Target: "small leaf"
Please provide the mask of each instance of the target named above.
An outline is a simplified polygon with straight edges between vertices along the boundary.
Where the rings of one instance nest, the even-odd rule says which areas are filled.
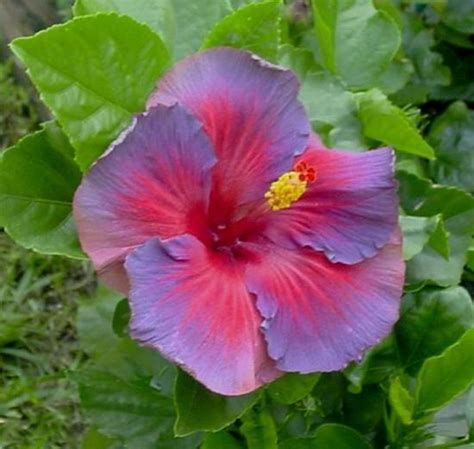
[[[403,363],[410,374],[416,374],[424,359],[439,354],[449,346],[456,342],[467,330],[474,326],[474,311],[470,295],[464,288],[458,286],[445,289],[425,289],[415,293],[409,293],[403,298],[401,317],[395,328],[399,351]]]
[[[435,411],[458,396],[474,382],[474,329],[470,329],[453,345],[445,350],[441,355],[427,359],[424,363],[417,377],[417,384],[415,408],[417,416],[427,413]]]
[[[243,423],[240,429],[246,440],[248,449],[278,449],[278,441],[276,425],[269,410],[267,408],[262,410],[251,410],[242,417],[242,421]]]
[[[402,385],[399,377],[396,377],[390,380],[389,395],[389,401],[392,408],[396,412],[403,424],[408,425],[412,424],[413,422],[414,399],[408,390]]]
[[[93,16],[83,16],[63,24],[54,26],[31,37],[15,39],[11,45],[13,51],[24,63],[44,102],[51,108],[76,150],[76,160],[82,169],[87,169],[130,122],[132,115],[144,109],[145,102],[160,75],[169,64],[169,55],[161,39],[146,26],[138,23],[128,17],[115,14],[98,14]]]
[[[244,444],[235,438],[231,434],[222,431],[217,433],[211,433],[207,435],[202,444],[201,449],[245,449]]]
[[[215,25],[210,31],[204,41],[203,48],[207,48],[221,46],[225,46],[248,50],[264,58],[274,61],[277,59],[277,55],[279,42],[279,7],[280,5],[278,1],[270,1],[266,2],[246,5],[227,16]]]
[[[313,443],[315,448],[342,449],[370,449],[371,447],[369,444],[358,432],[351,428],[340,424],[324,424],[317,428],[316,432],[313,438]]]
[[[359,116],[362,122],[364,133],[366,136],[392,146],[397,150],[402,151],[424,157],[430,159],[434,159],[434,153],[432,148],[425,142],[416,128],[402,110],[391,103],[389,99],[381,92],[377,89],[373,89],[369,91],[358,95],[359,107]]]
[[[430,238],[437,226],[438,217],[442,219],[442,216],[427,217],[405,216],[400,216],[399,220],[403,235],[403,254],[404,260],[409,260],[422,251],[423,247],[427,244]]]
[[[353,87],[361,88],[373,87],[382,73],[393,59],[401,43],[401,33],[395,21],[383,11],[377,11],[371,1],[361,0],[344,1],[332,0],[312,0],[315,32],[317,37],[323,63],[330,71],[341,76],[346,83]]]
[[[445,226],[444,221],[441,215],[435,216],[436,220],[436,226],[434,230],[429,239],[428,244],[440,254],[445,260],[449,260],[450,253],[449,242],[449,233]]]
[[[452,105],[434,121],[430,129],[428,140],[435,149],[437,156],[437,160],[431,164],[431,171],[435,180],[439,183],[453,185],[470,192],[474,192],[474,180],[472,174],[474,167],[474,151],[472,151],[472,143],[474,139],[474,111],[469,110],[463,102],[457,102]]]
[[[223,396],[210,391],[183,371],[180,370],[176,379],[175,392],[175,400],[177,415],[175,426],[175,434],[178,436],[184,436],[199,431],[217,431],[222,429],[233,422],[243,414],[257,399],[258,395],[254,393],[241,396]]]
[[[128,325],[130,318],[130,309],[127,297],[123,299],[117,303],[113,316],[112,322],[112,326],[113,330],[117,336],[122,337],[126,336],[128,333]]]
[[[306,397],[312,390],[320,378],[320,373],[310,374],[287,373],[289,374],[286,374],[269,385],[268,392],[272,399],[283,404],[292,404]]]
[[[25,247],[46,254],[57,254],[77,258],[85,258],[79,244],[75,226],[72,215],[72,201],[74,193],[81,180],[81,172],[73,160],[73,150],[59,127],[53,123],[47,123],[43,129],[22,139],[14,146],[0,153],[0,224],[13,239]]]

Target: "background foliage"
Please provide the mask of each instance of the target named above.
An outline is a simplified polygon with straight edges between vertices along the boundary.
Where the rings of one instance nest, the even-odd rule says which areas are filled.
[[[474,448],[474,393],[469,392],[474,380],[474,342],[472,293],[474,277],[474,184],[472,176],[474,165],[474,49],[474,2],[470,0],[437,0],[429,1],[371,0],[254,1],[232,0],[76,0],[73,19],[30,37],[15,40],[11,45],[56,119],[0,154],[0,225],[17,242],[44,254],[68,256],[77,259],[60,265],[57,256],[42,257],[16,248],[4,237],[0,329],[1,381],[7,386],[0,391],[0,447],[80,447],[84,449],[223,449],[378,448],[457,447]],[[253,394],[235,398],[214,395],[149,350],[138,347],[127,335],[128,309],[126,300],[102,287],[97,289],[79,247],[71,215],[71,198],[83,172],[141,109],[157,78],[176,60],[201,48],[225,45],[247,49],[297,72],[301,81],[301,97],[313,125],[328,146],[360,151],[384,145],[396,148],[407,275],[400,320],[391,334],[358,362],[337,373],[305,375],[290,374]],[[0,109],[6,127],[0,133],[2,147],[36,126],[36,118],[22,89],[14,88],[6,65],[0,72],[0,86],[9,92],[0,99],[7,105]],[[82,427],[73,401],[76,383],[88,427],[81,444],[77,436]],[[72,323],[77,303],[77,344]]]

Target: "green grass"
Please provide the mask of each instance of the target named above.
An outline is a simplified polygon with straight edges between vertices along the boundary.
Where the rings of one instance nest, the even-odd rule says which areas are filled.
[[[53,256],[43,256],[20,248],[0,232],[0,449],[34,449],[78,448],[83,425],[79,411],[77,393],[73,383],[67,379],[68,372],[76,368],[86,358],[78,346],[75,331],[75,320],[77,305],[81,296],[90,294],[95,286],[95,279],[90,266],[86,263]]]

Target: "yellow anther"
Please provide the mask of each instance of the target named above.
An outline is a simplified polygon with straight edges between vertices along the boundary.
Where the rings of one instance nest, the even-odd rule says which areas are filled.
[[[304,194],[307,188],[308,182],[305,180],[301,180],[301,173],[296,171],[289,171],[280,176],[277,181],[272,183],[268,191],[264,195],[270,208],[275,211],[288,208]]]

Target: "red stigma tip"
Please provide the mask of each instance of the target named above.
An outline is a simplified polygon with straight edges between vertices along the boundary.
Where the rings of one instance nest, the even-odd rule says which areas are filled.
[[[299,174],[299,180],[302,181],[312,182],[315,181],[316,177],[316,170],[305,162],[304,161],[300,161],[294,165],[294,171],[298,172]]]

